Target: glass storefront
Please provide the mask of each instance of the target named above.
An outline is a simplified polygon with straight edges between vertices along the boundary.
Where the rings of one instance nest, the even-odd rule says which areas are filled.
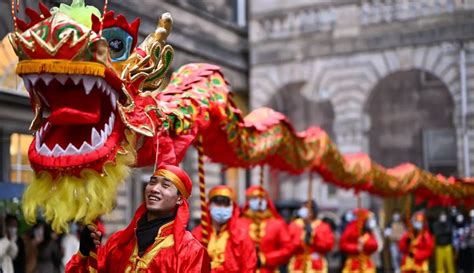
[[[33,176],[33,172],[30,165],[28,158],[28,150],[29,146],[33,139],[33,136],[25,134],[13,133],[10,137],[10,160],[11,164],[10,171],[10,181],[13,183],[28,183],[32,180]]]

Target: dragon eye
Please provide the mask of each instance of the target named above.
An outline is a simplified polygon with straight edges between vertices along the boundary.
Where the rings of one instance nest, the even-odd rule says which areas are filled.
[[[113,28],[108,28],[104,29],[102,35],[108,42],[111,57],[113,62],[123,61],[127,59],[131,53],[132,48],[133,38],[127,32],[120,28],[116,27],[111,27]]]
[[[109,46],[111,50],[115,52],[119,52],[123,50],[124,48],[124,44],[122,40],[120,39],[111,39],[109,42]]]

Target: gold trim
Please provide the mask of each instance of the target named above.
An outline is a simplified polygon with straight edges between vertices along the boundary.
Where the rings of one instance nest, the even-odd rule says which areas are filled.
[[[250,197],[266,197],[267,195],[267,193],[262,189],[255,189],[253,190],[245,196]]]
[[[138,254],[138,245],[135,243],[134,251],[133,252],[129,259],[130,264],[125,268],[125,273],[138,272],[142,272],[142,270],[146,270],[151,262],[156,256],[160,250],[174,246],[174,238],[172,233],[164,237],[157,237],[154,242],[152,248],[148,251],[141,257]]]
[[[230,199],[235,201],[235,197],[233,192],[231,189],[227,188],[220,188],[218,189],[214,189],[209,192],[209,199],[211,199],[216,196],[222,196],[230,198]]]
[[[106,69],[104,65],[96,62],[75,61],[54,59],[38,59],[36,60],[27,60],[21,61],[17,64],[16,69],[16,73],[20,75],[22,74],[45,73],[72,74],[89,75],[96,76],[105,77],[105,71]]]

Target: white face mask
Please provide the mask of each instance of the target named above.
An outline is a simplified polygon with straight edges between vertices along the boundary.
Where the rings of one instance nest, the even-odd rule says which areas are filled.
[[[400,215],[397,213],[396,212],[393,216],[393,221],[396,222],[400,221]]]
[[[419,231],[420,230],[423,228],[423,223],[419,221],[415,221],[413,224],[414,229]]]
[[[464,218],[462,214],[460,214],[456,216],[456,219],[457,223],[462,223],[464,220]]]
[[[441,214],[439,220],[441,221],[439,222],[445,223],[447,220],[447,215],[445,214]]]
[[[13,237],[17,236],[18,228],[16,227],[8,227],[8,231],[9,235]]]
[[[211,205],[210,208],[210,213],[213,220],[220,224],[223,224],[229,221],[229,220],[232,216],[233,206],[225,207]]]
[[[298,211],[297,213],[299,217],[303,219],[307,219],[309,215],[309,209],[306,207],[301,207]]]
[[[348,223],[351,222],[355,219],[355,215],[351,212],[347,212],[349,213],[346,213],[344,219],[345,217],[345,221]]]
[[[375,219],[369,219],[367,222],[367,228],[371,230],[372,230],[376,227],[377,223],[376,223]]]
[[[264,199],[257,198],[253,198],[249,200],[249,206],[251,210],[256,211],[263,211],[267,209],[267,201]]]
[[[474,218],[474,209],[470,210],[469,214],[471,218]]]

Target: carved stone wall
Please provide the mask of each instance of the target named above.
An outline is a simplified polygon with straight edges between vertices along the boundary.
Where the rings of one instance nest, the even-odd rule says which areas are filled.
[[[314,102],[329,101],[333,108],[334,114],[332,125],[333,139],[343,153],[369,152],[369,132],[372,120],[379,118],[370,115],[365,109],[369,98],[377,85],[388,76],[401,71],[424,71],[440,80],[452,102],[452,123],[457,133],[457,147],[458,173],[462,173],[463,151],[461,136],[461,102],[460,51],[465,50],[466,62],[468,101],[469,147],[474,145],[472,112],[474,107],[474,20],[468,18],[474,8],[471,1],[393,1],[328,1],[276,10],[270,7],[266,13],[257,1],[252,2],[259,12],[251,10],[250,33],[251,68],[250,83],[250,103],[252,109],[274,103],[272,98],[293,96],[296,91],[285,88],[298,83],[301,94]],[[322,185],[316,195],[321,197],[322,206],[331,209],[336,204],[344,204],[338,208],[342,210],[355,207],[355,200],[350,192],[340,191],[331,197]],[[308,186],[300,186],[297,178],[289,178],[281,187],[281,198],[307,198],[300,192]],[[297,184],[298,191],[287,191],[292,185]],[[424,3],[422,8],[417,6],[420,2]],[[276,95],[284,91],[286,95]],[[371,202],[364,198],[367,205]],[[470,165],[474,167],[472,159]]]

